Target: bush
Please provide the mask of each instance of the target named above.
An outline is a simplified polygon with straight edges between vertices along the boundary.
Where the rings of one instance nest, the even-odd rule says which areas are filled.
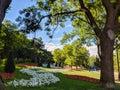
[[[22,63],[30,63],[32,61],[29,59],[24,59],[20,58],[22,59],[15,59],[15,63],[17,64]]]
[[[0,59],[0,65],[5,65],[6,59]]]

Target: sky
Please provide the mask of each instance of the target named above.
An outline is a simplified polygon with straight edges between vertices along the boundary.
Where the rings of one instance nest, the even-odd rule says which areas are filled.
[[[62,40],[63,34],[64,32],[68,33],[72,31],[73,29],[70,23],[68,22],[67,21],[64,28],[58,27],[56,31],[54,33],[53,39],[51,39],[47,36],[45,31],[37,31],[36,34],[37,39],[38,37],[42,37],[42,39],[45,45],[45,48],[49,50],[50,51],[52,51],[57,48],[62,48],[62,46],[60,42],[61,38]],[[11,9],[8,11],[7,12],[5,18],[6,19],[11,21],[15,23],[17,22],[15,21],[18,16],[20,15],[19,12],[21,10],[27,7],[35,5],[35,1],[37,0],[12,0],[12,2],[10,6],[11,6]],[[94,47],[91,48],[90,49],[91,54],[93,54],[97,52],[96,50],[96,46],[95,48],[94,46],[95,49],[92,48]],[[31,34],[27,35],[29,37],[27,38],[32,38],[34,35],[35,34]]]
[[[67,21],[66,26],[67,27],[63,28],[58,27],[54,34],[53,39],[51,39],[47,36],[45,31],[37,31],[36,33],[36,37],[42,37],[44,44],[48,44],[54,47],[56,46],[56,48],[61,47],[62,47],[60,41],[61,40],[63,36],[63,32],[68,32],[66,33],[71,32],[72,28],[70,24],[69,24]],[[21,10],[27,7],[35,5],[35,4],[34,0],[33,1],[29,0],[12,0],[12,2],[10,6],[11,6],[11,9],[8,11],[7,12],[5,18],[6,19],[13,21],[11,22],[17,22],[15,21],[18,16],[20,15],[19,12]],[[29,37],[27,38],[32,38],[34,35],[35,34],[26,35]],[[48,45],[47,46],[48,48]]]

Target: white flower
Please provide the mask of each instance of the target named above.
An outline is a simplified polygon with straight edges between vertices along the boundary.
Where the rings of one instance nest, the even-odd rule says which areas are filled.
[[[25,68],[24,68],[20,70],[20,72],[24,73],[30,76],[31,76],[33,77],[28,80],[23,79],[16,81],[15,80],[7,83],[9,84],[7,85],[14,85],[14,87],[20,86],[29,87],[33,87],[37,86],[48,85],[52,83],[56,83],[56,82],[60,81],[60,79],[54,75],[53,74],[53,73],[48,72],[44,70],[36,70],[36,71],[31,69]]]

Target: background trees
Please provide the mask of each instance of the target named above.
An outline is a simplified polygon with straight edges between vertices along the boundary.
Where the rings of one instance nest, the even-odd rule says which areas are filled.
[[[16,27],[16,26],[9,21],[5,21],[4,23],[3,30],[5,33],[6,34],[3,38],[4,42],[4,46],[3,51],[4,58],[8,58],[7,59],[5,67],[5,71],[11,73],[13,73],[15,71],[15,67],[13,59],[14,57],[15,42],[15,38],[14,40],[15,36],[15,32],[14,34]]]
[[[16,61],[17,62],[21,62],[21,60],[24,61],[22,60],[28,59],[30,63],[31,60],[32,62],[32,58],[34,63],[35,62],[36,62],[33,58],[34,55],[36,55],[36,58],[41,59],[39,58],[43,58],[38,55],[43,53],[39,53],[40,51],[44,51],[45,53],[44,46],[44,45],[41,38],[36,39],[32,40],[27,38],[25,35],[26,34],[24,34],[18,30],[17,31],[17,26],[13,23],[11,21],[5,20],[3,24],[4,24],[1,29],[1,33],[2,31],[0,38],[1,42],[0,47],[1,45],[0,56],[2,58],[7,58],[6,64],[5,67],[5,71],[11,73],[13,73],[15,69],[15,67],[14,62]]]
[[[66,58],[64,54],[64,51],[60,49],[55,49],[53,54],[53,58],[55,62],[55,66],[60,66],[61,67],[62,66],[63,67],[65,59]]]
[[[60,64],[59,67],[62,63],[62,65],[65,64],[69,65],[70,66],[74,66],[79,67],[77,66],[82,67],[87,67],[88,66],[88,62],[89,54],[87,50],[85,50],[87,49],[81,46],[78,46],[77,44],[77,46],[73,44],[68,44],[64,46],[62,50],[58,49],[55,50],[53,56],[54,61],[59,64]]]

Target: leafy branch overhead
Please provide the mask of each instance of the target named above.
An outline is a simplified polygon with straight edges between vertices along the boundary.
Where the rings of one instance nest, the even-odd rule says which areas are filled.
[[[34,32],[37,30],[42,30],[43,27],[46,32],[47,30],[47,34],[50,36],[53,35],[54,32],[60,24],[61,28],[62,27],[66,26],[64,24],[67,20],[71,20],[73,24],[74,28],[75,27],[81,26],[79,25],[82,24],[82,22],[86,22],[86,27],[88,23],[88,26],[92,25],[91,26],[98,29],[99,29],[98,27],[99,25],[100,29],[103,28],[103,24],[105,20],[100,20],[105,16],[105,12],[102,11],[105,9],[99,4],[101,4],[100,1],[89,1],[91,0],[85,1],[85,6],[82,2],[82,0],[77,1],[75,0],[67,0],[69,1],[61,0],[38,0],[37,3],[38,6],[35,6],[29,7],[21,11],[20,12],[21,16],[18,17],[17,20],[19,22],[19,26],[20,24],[22,30],[27,33]],[[89,14],[92,16],[88,17],[87,17],[84,12],[88,13]],[[98,6],[95,5],[99,5],[99,8],[93,9]],[[102,12],[104,13],[100,15],[99,15],[100,12]],[[96,21],[101,21],[98,23],[94,22]],[[86,9],[88,8],[92,9],[91,10]],[[91,20],[87,19],[90,18]],[[98,32],[97,30],[96,33]],[[87,10],[87,12],[85,11]],[[93,13],[93,17],[92,15]]]

